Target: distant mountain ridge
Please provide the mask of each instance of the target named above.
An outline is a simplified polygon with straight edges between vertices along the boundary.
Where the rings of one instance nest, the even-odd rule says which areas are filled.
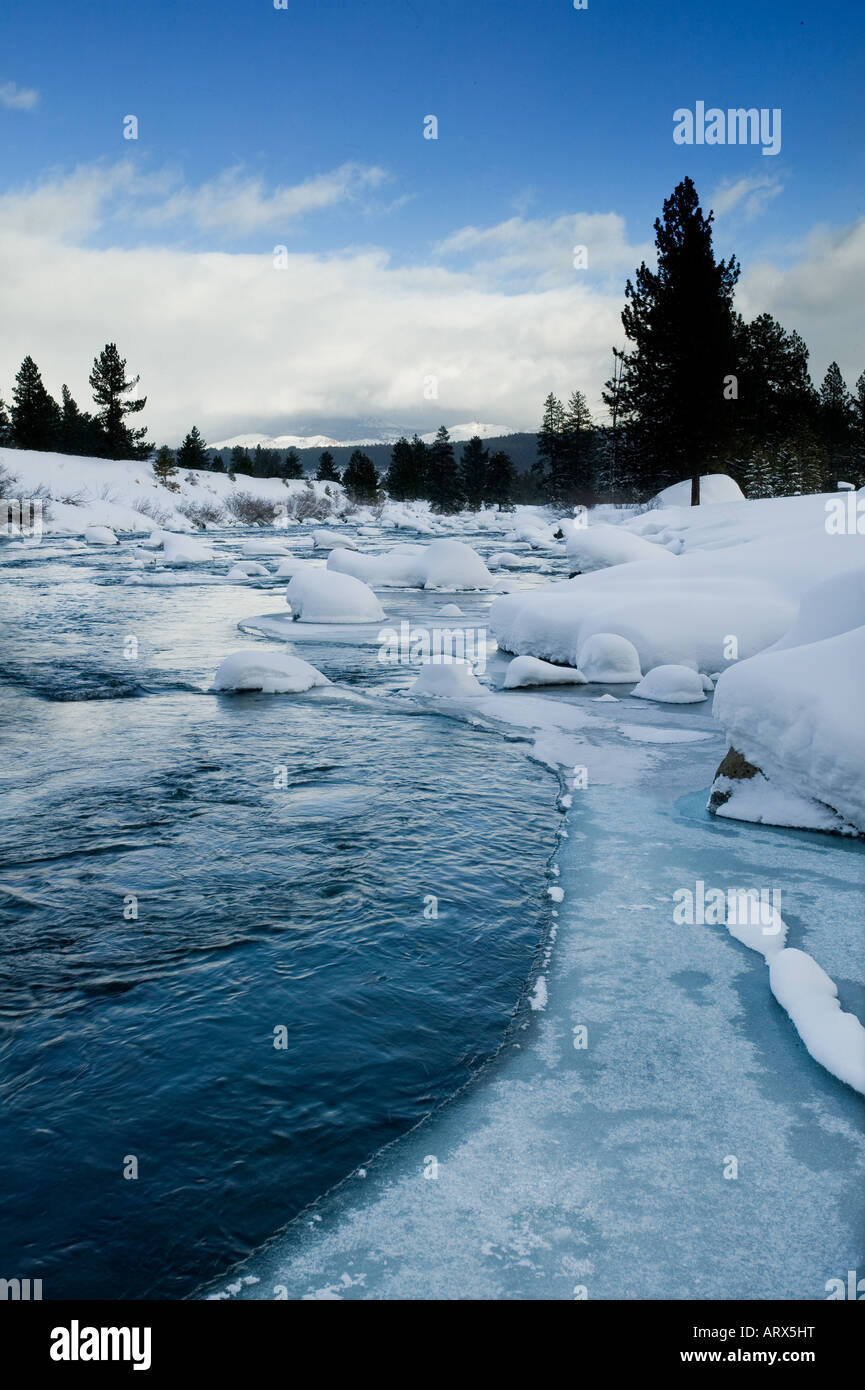
[[[322,434],[269,436],[259,433],[240,434],[209,445],[214,450],[230,449],[234,447],[255,448],[255,447],[283,449],[295,448],[299,451],[306,449],[361,448],[392,444],[403,434],[410,438],[413,431],[401,431],[393,427],[387,427],[374,437],[341,440]],[[484,439],[501,438],[520,433],[518,429],[504,425],[494,425],[473,421],[448,427],[451,440],[456,443],[463,442],[476,435]],[[436,430],[419,436],[427,443],[432,443],[436,435]]]

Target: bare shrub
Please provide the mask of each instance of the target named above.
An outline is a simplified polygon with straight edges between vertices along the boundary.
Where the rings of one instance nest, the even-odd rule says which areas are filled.
[[[287,518],[300,522],[312,520],[319,521],[326,520],[331,514],[331,502],[329,498],[317,496],[314,488],[310,482],[302,491],[293,494],[281,509],[283,513]]]
[[[166,525],[172,520],[172,513],[160,506],[159,503],[149,498],[146,498],[135,504],[135,510],[140,513],[148,517],[159,525]]]
[[[235,520],[245,525],[253,525],[260,524],[273,525],[275,518],[275,504],[267,499],[248,492],[234,491],[227,500],[226,506],[229,513]]]
[[[225,520],[223,508],[215,502],[203,501],[189,501],[179,505],[178,510],[189,520],[202,529],[208,524],[221,524]]]

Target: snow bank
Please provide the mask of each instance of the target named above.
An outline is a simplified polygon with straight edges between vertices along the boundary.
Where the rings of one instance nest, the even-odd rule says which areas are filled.
[[[831,580],[807,596],[791,629],[771,650],[729,669],[719,679],[715,694],[715,714],[733,747],[782,789],[817,798],[865,833],[865,723],[862,718],[862,692],[865,687],[865,570]],[[840,623],[863,621],[847,631],[837,632]],[[797,638],[811,639],[795,644]]]
[[[116,535],[109,527],[91,524],[87,526],[84,532],[84,539],[88,544],[105,545],[115,545],[119,543]]]
[[[504,688],[511,689],[515,688],[567,684],[586,684],[588,678],[577,668],[559,666],[528,656],[515,657],[509,664],[504,678]]]
[[[646,559],[660,565],[675,565],[675,556],[661,546],[633,533],[621,526],[598,523],[587,527],[569,526],[565,533],[566,548],[573,567],[584,574],[609,567]]]
[[[662,665],[651,669],[630,694],[639,698],[667,703],[679,704],[700,702],[707,698],[702,679],[698,673],[688,667],[680,665]]]
[[[311,570],[295,574],[288,585],[287,598],[294,619],[305,622],[324,623],[360,623],[381,621],[385,615],[375,595],[367,585],[353,576],[326,570]]]
[[[422,666],[419,675],[406,693],[414,695],[455,698],[475,698],[489,694],[477,680],[469,664],[461,659],[449,661],[440,656],[434,656],[429,663]]]
[[[452,540],[437,540],[426,546],[403,546],[384,555],[351,554],[340,548],[333,550],[328,558],[328,570],[352,575],[376,587],[401,587],[454,591],[490,589],[492,577],[477,552],[463,542]]]
[[[261,649],[235,653],[224,660],[216,671],[212,689],[216,691],[242,691],[259,690],[265,693],[300,693],[314,687],[331,684],[329,680],[314,667],[296,656]]]

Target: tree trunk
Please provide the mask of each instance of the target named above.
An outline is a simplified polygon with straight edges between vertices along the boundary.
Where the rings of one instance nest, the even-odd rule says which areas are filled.
[[[698,473],[692,476],[691,483],[691,500],[690,505],[695,506],[700,505],[700,475]]]

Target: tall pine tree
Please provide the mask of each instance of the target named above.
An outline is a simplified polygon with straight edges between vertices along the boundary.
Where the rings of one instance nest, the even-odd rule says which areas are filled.
[[[699,475],[706,462],[732,433],[736,418],[729,413],[732,402],[724,399],[725,377],[736,372],[736,330],[733,295],[739,272],[737,260],[716,261],[712,244],[713,214],[704,215],[692,180],[686,177],[663,204],[663,215],[653,224],[658,255],[656,272],[642,263],[633,282],[628,279],[622,321],[631,349],[624,354],[618,392],[618,413],[632,429],[642,490],[646,495],[685,475],[692,476],[692,502],[699,500]],[[612,381],[604,398],[610,406]]]
[[[377,472],[369,456],[359,450],[355,450],[352,454],[343,475],[342,482],[350,501],[364,505],[374,504],[377,497],[379,482]]]
[[[121,358],[115,343],[108,343],[94,362],[89,379],[95,402],[98,407],[97,418],[104,436],[107,457],[113,459],[131,459],[146,458],[153,446],[146,441],[146,428],[131,428],[126,422],[127,416],[139,413],[145,407],[147,398],[125,399],[138,384],[139,378],[126,379],[126,361]]]
[[[504,511],[514,511],[514,492],[516,481],[516,471],[513,461],[507,453],[500,450],[491,454],[487,467],[484,501]]]
[[[478,511],[483,505],[487,489],[487,473],[489,462],[489,453],[479,436],[473,436],[463,446],[459,471],[460,488],[469,510]]]
[[[428,452],[428,474],[427,487],[432,509],[439,514],[454,514],[460,510],[463,502],[458,470],[453,448],[447,428],[442,425],[437,432],[435,439]]]
[[[536,477],[547,500],[554,505],[562,505],[563,476],[566,451],[564,432],[565,412],[561,402],[551,391],[544,403],[541,427],[537,436],[537,457],[532,466],[532,472]]]
[[[819,436],[827,453],[830,471],[838,475],[834,481],[844,478],[855,452],[856,404],[844,381],[838,363],[833,361],[827,370],[819,392],[820,401],[818,417]]]
[[[562,462],[562,500],[566,505],[585,504],[594,500],[595,492],[596,432],[584,395],[579,391],[574,391],[564,412],[563,423],[563,435],[564,455]]]
[[[48,451],[58,448],[61,412],[58,405],[45,388],[38,368],[29,354],[23,361],[15,379],[11,412],[12,429],[15,446],[21,449]]]
[[[193,426],[180,445],[176,457],[176,462],[179,468],[190,470],[207,470],[209,466],[206,451],[206,445],[197,427]]]

